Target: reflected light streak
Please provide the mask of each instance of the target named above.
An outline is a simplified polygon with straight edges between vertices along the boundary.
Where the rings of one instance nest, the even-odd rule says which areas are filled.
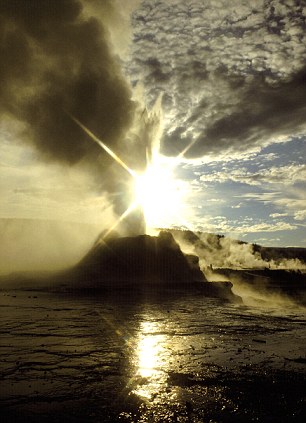
[[[157,323],[153,322],[142,322],[140,336],[136,352],[137,374],[140,377],[148,379],[146,383],[141,382],[133,392],[142,397],[151,398],[152,394],[158,392],[158,387],[165,383],[166,376],[162,368],[161,368],[164,363],[165,347],[165,335],[159,333],[159,327]]]
[[[151,377],[155,373],[157,365],[158,365],[160,348],[159,349],[159,344],[161,340],[159,336],[149,335],[151,336],[145,336],[140,342],[138,347],[139,361],[139,366],[138,370],[139,374],[143,377]]]

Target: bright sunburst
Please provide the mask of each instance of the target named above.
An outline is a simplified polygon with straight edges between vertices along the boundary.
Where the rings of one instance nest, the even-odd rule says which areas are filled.
[[[140,205],[143,209],[148,230],[154,228],[167,227],[171,226],[178,216],[182,214],[185,192],[183,182],[176,179],[173,170],[173,164],[166,163],[166,158],[158,155],[152,163],[148,165],[146,171],[142,174],[135,177],[135,195],[136,203]]]
[[[150,158],[145,171],[143,174],[139,174],[131,168],[114,152],[75,117],[69,114],[72,120],[95,142],[103,149],[121,166],[132,176],[134,183],[135,198],[133,202],[122,215],[107,233],[109,233],[126,217],[132,212],[135,207],[141,206],[144,213],[147,231],[149,231],[155,228],[170,227],[179,220],[181,220],[184,214],[183,211],[184,199],[187,193],[186,186],[183,182],[175,178],[174,174],[174,170],[180,155],[174,161],[159,154],[159,143],[153,146],[149,154]]]

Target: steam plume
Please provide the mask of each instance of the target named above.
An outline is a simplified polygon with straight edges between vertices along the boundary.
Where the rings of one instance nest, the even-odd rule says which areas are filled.
[[[95,1],[85,2],[78,0],[20,0],[4,1],[0,0],[0,80],[0,112],[2,120],[10,118],[23,123],[24,127],[23,140],[32,143],[46,160],[54,160],[66,165],[90,163],[88,167],[96,177],[103,190],[116,194],[115,210],[120,216],[128,206],[130,200],[122,195],[127,177],[125,171],[114,164],[111,158],[94,143],[88,140],[86,135],[64,111],[74,116],[109,146],[134,169],[145,167],[146,147],[140,140],[127,143],[127,135],[134,125],[136,117],[140,115],[140,107],[132,98],[132,92],[121,71],[119,60],[113,53],[113,48],[107,26],[109,19],[115,15],[114,2],[104,1],[99,15],[93,16]]]
[[[199,256],[201,268],[206,274],[212,266],[213,269],[220,268],[242,269],[253,268],[263,268],[268,267],[271,269],[301,270],[306,268],[306,264],[297,258],[291,258],[277,257],[276,253],[274,258],[264,259],[259,251],[256,251],[253,245],[226,237],[207,233],[198,233],[194,234],[188,231],[173,231],[173,235],[177,241],[185,252],[195,254]]]

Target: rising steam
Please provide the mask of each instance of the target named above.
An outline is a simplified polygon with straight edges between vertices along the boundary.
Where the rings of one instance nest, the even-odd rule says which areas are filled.
[[[1,101],[0,110],[2,123],[8,120],[21,124],[23,129],[22,140],[36,147],[44,160],[58,162],[65,166],[78,164],[86,168],[93,176],[97,184],[97,189],[111,194],[115,212],[119,217],[127,209],[131,201],[127,186],[129,182],[125,171],[114,164],[111,157],[100,149],[96,144],[89,141],[87,135],[68,115],[73,116],[87,128],[104,141],[131,168],[137,170],[145,169],[146,161],[146,152],[155,123],[139,103],[133,99],[131,89],[121,70],[119,58],[114,54],[115,49],[112,43],[118,39],[118,34],[111,34],[109,30],[111,22],[120,20],[121,13],[116,8],[119,2],[103,1],[103,5],[96,1],[66,0],[14,0],[0,2],[0,76],[1,82],[0,91]],[[143,232],[143,225],[139,224],[140,211],[136,219],[130,219],[126,226],[127,231],[133,233]]]
[[[183,250],[189,253],[195,254],[199,256],[201,269],[206,273],[211,269],[223,268],[240,269],[269,268],[273,270],[277,269],[300,270],[306,269],[306,264],[297,258],[290,259],[282,257],[272,257],[268,259],[264,259],[259,251],[256,251],[254,245],[246,243],[226,237],[207,233],[198,233],[194,234],[188,231],[173,231],[174,238],[180,243]]]

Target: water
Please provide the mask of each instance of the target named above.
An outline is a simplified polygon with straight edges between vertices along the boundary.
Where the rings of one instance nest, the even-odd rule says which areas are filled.
[[[1,320],[1,359],[0,364],[1,384],[0,407],[4,421],[51,422],[245,422],[253,421],[274,422],[304,421],[306,360],[305,351],[306,320],[304,310],[293,307],[287,309],[252,307],[227,303],[217,299],[204,298],[199,295],[140,297],[131,298],[123,295],[119,298],[71,295],[42,292],[1,292],[0,300]]]

